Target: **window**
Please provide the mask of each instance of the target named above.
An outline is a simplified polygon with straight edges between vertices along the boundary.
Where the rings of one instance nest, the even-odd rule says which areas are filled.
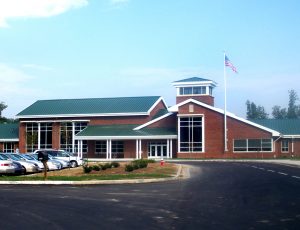
[[[180,124],[179,130],[180,134],[180,152],[201,152],[203,151],[202,140],[203,139],[202,132],[202,117],[182,117],[178,119]]]
[[[14,151],[14,143],[12,142],[4,142],[3,151],[5,153],[13,153]]]
[[[27,123],[26,126],[26,151],[28,152],[32,152],[36,149],[38,148],[38,124],[36,123]]]
[[[258,152],[256,151],[271,152],[272,150],[272,139],[241,139],[239,140],[234,140],[234,151],[239,152]]]
[[[52,148],[52,123],[41,123],[40,126],[40,148],[44,149],[48,148]]]
[[[60,148],[64,150],[72,152],[72,123],[70,122],[60,123]]]
[[[87,122],[76,122],[75,125],[75,132],[74,136],[75,135],[81,131],[85,128],[87,127]],[[88,147],[87,142],[88,141],[84,140],[82,142],[82,151],[83,153],[87,153],[88,151]],[[78,140],[75,140],[75,147],[74,152],[78,152],[77,147],[78,149]]]
[[[105,141],[95,141],[95,154],[100,155],[100,157],[104,158],[106,157],[107,149],[107,142]]]
[[[77,152],[78,150],[78,140],[75,140],[74,143],[74,147],[73,144],[73,136],[80,132],[81,131],[87,126],[87,122],[73,122],[75,123],[69,122],[65,122],[60,124],[60,148],[69,152]],[[85,139],[82,143],[82,149],[83,153],[86,153],[88,150],[87,142]],[[74,134],[73,131],[73,124],[74,126]]]
[[[207,93],[206,86],[198,86],[196,87],[181,87],[179,90],[179,95],[206,95]]]
[[[289,140],[282,140],[281,143],[281,152],[289,152]]]
[[[122,141],[112,141],[111,145],[112,157],[113,158],[119,158],[124,157],[124,142]]]

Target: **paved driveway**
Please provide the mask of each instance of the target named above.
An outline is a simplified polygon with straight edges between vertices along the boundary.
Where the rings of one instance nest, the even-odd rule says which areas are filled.
[[[163,183],[118,185],[72,186],[58,186],[0,185],[0,204],[1,208],[0,223],[0,229],[129,229],[278,229],[300,229],[300,169],[291,167],[261,163],[240,163],[196,162],[190,164],[194,166],[191,170],[192,177],[187,180],[174,181]]]

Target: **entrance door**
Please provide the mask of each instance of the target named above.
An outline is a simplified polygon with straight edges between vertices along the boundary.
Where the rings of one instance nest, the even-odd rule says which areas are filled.
[[[167,143],[165,142],[151,142],[149,146],[149,147],[150,150],[148,154],[149,158],[159,158],[166,157],[167,155]]]

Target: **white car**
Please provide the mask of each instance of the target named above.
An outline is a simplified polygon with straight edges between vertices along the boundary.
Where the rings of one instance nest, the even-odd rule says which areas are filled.
[[[62,169],[62,164],[59,162],[55,160],[49,159],[47,162],[48,170],[52,171],[54,170],[58,170]],[[38,156],[37,154],[26,154],[26,155],[31,157],[38,161]],[[42,164],[43,166],[42,162],[39,161]],[[44,169],[44,166],[43,167]]]
[[[0,174],[14,174],[15,172],[15,166],[13,162],[8,160],[0,160]]]
[[[38,153],[43,151],[47,153],[55,159],[58,159],[67,161],[71,164],[70,165],[72,168],[77,167],[83,163],[82,159],[79,159],[79,157],[71,155],[73,154],[64,150],[60,150],[46,149],[42,149],[40,150],[35,150],[34,153],[38,154]]]
[[[35,163],[28,162],[19,158],[13,154],[4,154],[7,156],[12,160],[14,161],[18,161],[23,167],[25,171],[25,173],[30,173],[41,172],[41,170],[39,166]]]

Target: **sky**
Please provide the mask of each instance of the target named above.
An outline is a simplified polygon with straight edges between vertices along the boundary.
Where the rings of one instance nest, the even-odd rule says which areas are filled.
[[[300,0],[275,0],[269,1],[251,0],[87,0],[0,0],[0,101],[8,105],[1,115],[11,118],[36,101],[46,99],[91,98],[139,96],[162,96],[169,107],[175,104],[176,92],[171,82],[192,77],[199,77],[215,81],[219,85],[214,89],[215,107],[224,108],[224,51],[238,71],[238,75],[226,67],[227,97],[227,110],[241,117],[246,117],[246,101],[249,100],[264,107],[270,115],[274,105],[288,107],[288,91],[294,89],[300,97],[300,13]]]

